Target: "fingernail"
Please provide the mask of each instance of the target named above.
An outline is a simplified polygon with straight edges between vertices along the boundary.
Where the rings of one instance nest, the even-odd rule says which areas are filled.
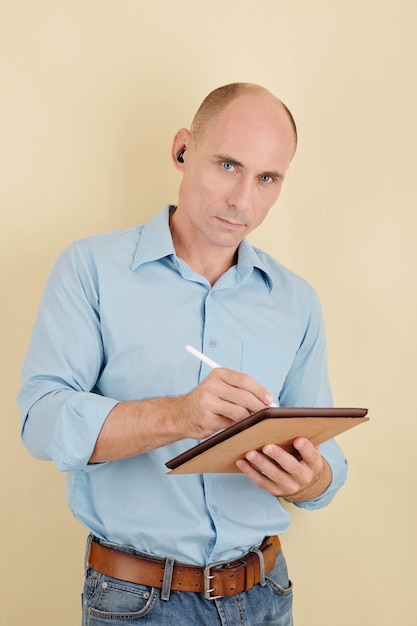
[[[267,393],[264,398],[264,400],[266,404],[270,404],[273,400],[273,398],[272,394],[268,393]]]

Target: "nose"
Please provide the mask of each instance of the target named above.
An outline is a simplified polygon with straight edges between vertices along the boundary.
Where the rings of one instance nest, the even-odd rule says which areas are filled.
[[[228,196],[228,202],[229,206],[238,209],[243,210],[247,210],[251,206],[253,191],[253,182],[248,178],[244,177],[240,177],[238,180],[234,181],[233,187],[230,190]]]

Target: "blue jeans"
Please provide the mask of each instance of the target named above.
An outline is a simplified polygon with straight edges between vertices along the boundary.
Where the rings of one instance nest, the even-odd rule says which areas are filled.
[[[281,550],[274,568],[266,575],[266,584],[262,586],[258,584],[248,591],[228,597],[212,600],[205,599],[202,593],[172,591],[168,601],[160,600],[160,589],[129,583],[105,576],[91,569],[87,569],[83,595],[83,626],[120,626],[130,624],[141,624],[151,626],[292,626],[292,586],[288,576],[285,559]]]

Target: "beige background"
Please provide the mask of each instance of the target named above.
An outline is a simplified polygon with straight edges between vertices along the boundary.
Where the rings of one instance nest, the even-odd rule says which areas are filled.
[[[79,624],[83,550],[86,533],[66,509],[64,477],[50,464],[33,460],[18,441],[19,419],[15,401],[21,364],[42,289],[52,263],[65,244],[83,236],[143,222],[169,201],[175,202],[179,178],[169,162],[172,135],[179,127],[188,125],[199,102],[214,86],[237,80],[260,82],[284,99],[292,109],[299,125],[300,145],[280,201],[252,240],[308,279],[320,292],[328,327],[330,368],[336,405],[368,406],[371,422],[339,437],[350,462],[349,482],[329,508],[313,513],[294,510],[292,530],[283,540],[295,588],[296,626],[393,626],[417,624],[416,602],[417,518],[415,465],[416,429],[416,201],[416,3],[412,0],[243,0],[239,2],[175,0],[2,0],[0,7],[0,49],[1,305],[0,310],[2,399],[0,625],[68,626]]]

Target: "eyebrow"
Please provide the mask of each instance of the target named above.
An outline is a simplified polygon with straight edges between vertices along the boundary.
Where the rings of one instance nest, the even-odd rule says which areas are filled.
[[[244,167],[244,164],[230,156],[226,155],[216,154],[215,158],[221,161],[229,162],[239,167]],[[258,175],[261,176],[269,176],[272,178],[282,180],[284,179],[284,175],[277,171],[265,171]]]

